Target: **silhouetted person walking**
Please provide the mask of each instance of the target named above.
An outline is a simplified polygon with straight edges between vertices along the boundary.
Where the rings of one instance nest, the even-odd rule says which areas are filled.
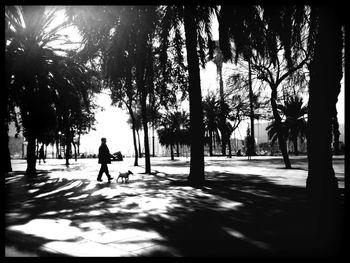
[[[111,162],[111,155],[108,148],[106,144],[106,138],[101,138],[101,146],[99,147],[98,162],[99,164],[100,162],[101,166],[97,179],[97,181],[101,182],[102,180],[101,178],[103,173],[106,173],[107,176],[109,181],[113,179],[109,173],[107,164],[110,164]]]
[[[45,164],[46,163],[45,158],[44,150],[43,145],[42,145],[39,151],[39,165],[41,162],[41,158]]]

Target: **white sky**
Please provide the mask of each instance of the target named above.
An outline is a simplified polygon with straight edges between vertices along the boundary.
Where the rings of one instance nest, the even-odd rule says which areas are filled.
[[[97,131],[92,131],[88,134],[81,137],[81,143],[80,152],[96,153],[100,144],[100,137],[107,137],[107,144],[111,152],[121,151],[124,154],[128,155],[133,153],[133,144],[132,131],[127,123],[128,115],[126,111],[111,105],[111,101],[108,94],[99,94],[97,97],[97,104],[103,106],[106,110],[97,112],[96,117],[97,122],[95,127]],[[209,89],[218,88],[216,69],[215,63],[209,62],[204,70],[201,70],[201,76],[202,94],[205,94]],[[344,95],[344,79],[343,77],[341,91],[338,97],[338,101],[337,106],[339,123],[345,123],[344,108],[345,104]],[[64,34],[68,34],[73,42],[81,41],[78,33],[75,29],[69,28],[65,30]],[[235,133],[236,137],[245,136],[245,132],[247,127],[247,122],[243,122],[239,130]],[[214,22],[213,29],[213,38],[218,40],[218,24]],[[8,135],[12,136],[16,133],[13,125],[12,124]],[[57,19],[63,19],[60,14]]]
[[[103,106],[106,110],[97,112],[96,117],[97,122],[95,126],[96,130],[92,131],[88,134],[81,137],[81,144],[80,148],[81,152],[96,153],[101,143],[101,138],[104,137],[107,139],[107,144],[109,148],[110,152],[120,151],[124,154],[133,154],[133,143],[132,130],[127,122],[129,116],[126,111],[111,105],[111,100],[108,94],[99,94],[96,103]]]

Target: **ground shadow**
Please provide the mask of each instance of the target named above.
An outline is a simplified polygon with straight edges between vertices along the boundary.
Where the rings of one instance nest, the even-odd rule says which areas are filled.
[[[64,219],[70,221],[69,226],[78,228],[82,233],[91,231],[90,227],[82,226],[88,222],[101,224],[105,230],[112,232],[123,229],[136,229],[157,232],[162,238],[154,241],[160,246],[139,255],[144,256],[297,256],[326,254],[330,251],[315,251],[309,239],[305,217],[306,211],[306,194],[304,188],[278,185],[261,176],[252,174],[213,173],[207,173],[207,180],[203,186],[196,188],[186,185],[184,180],[167,179],[167,174],[143,176],[143,179],[132,180],[127,184],[107,183],[97,184],[88,180],[73,180],[58,178],[50,178],[47,173],[31,178],[15,173],[10,173],[6,179],[6,214],[5,221],[6,227],[24,225],[37,218],[51,220]],[[17,232],[15,234],[7,231],[5,242],[27,251],[39,251],[45,243],[56,240],[52,237],[35,237],[30,234]],[[35,240],[29,244],[24,241],[28,236]],[[80,241],[78,236],[72,242]],[[43,251],[41,255],[47,255]]]

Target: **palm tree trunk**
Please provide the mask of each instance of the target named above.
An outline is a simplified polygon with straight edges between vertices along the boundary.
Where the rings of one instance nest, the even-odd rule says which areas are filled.
[[[66,151],[65,158],[66,162],[65,164],[68,168],[69,164],[70,152],[71,147],[70,143],[71,145],[70,138],[70,132],[69,125],[66,129],[65,139],[67,140],[65,141],[66,147]]]
[[[184,21],[188,67],[189,71],[189,89],[190,123],[191,152],[190,167],[190,173],[188,179],[189,182],[195,184],[199,184],[203,183],[205,179],[204,174],[204,134],[203,117],[202,104],[200,80],[199,62],[197,52],[197,36],[195,16],[195,6],[184,6]]]
[[[152,157],[155,157],[155,139],[154,132],[155,128],[154,130],[154,124],[152,124]]]
[[[212,156],[213,156],[213,147],[212,143],[213,145],[213,140],[212,131],[209,131],[209,155]]]
[[[179,148],[179,144],[178,141],[176,146],[177,148],[177,157],[179,157],[179,150],[180,152]]]
[[[339,147],[339,141],[340,135],[339,128],[339,124],[337,116],[337,110],[335,106],[334,113],[332,120],[333,136],[333,143],[334,155],[338,155],[340,154]]]
[[[251,155],[254,156],[256,155],[255,148],[255,143],[254,126],[254,116],[253,99],[252,81],[251,76],[251,63],[249,58],[248,62],[249,70],[249,92],[250,110],[250,120],[251,128],[250,130],[252,138],[253,138],[252,143],[252,150]]]
[[[75,162],[77,161],[77,149],[75,148],[77,148],[75,143],[73,142],[72,142],[74,150],[74,154]]]
[[[60,153],[59,140],[58,134],[56,137],[56,158],[58,158]]]
[[[146,107],[146,91],[142,91],[141,98],[141,106],[142,118],[144,134],[144,139],[145,157],[145,173],[151,173],[150,154],[149,147],[148,128],[147,118]]]
[[[173,148],[173,144],[171,144],[170,147],[171,156],[171,160],[174,160],[174,153]]]
[[[222,135],[221,145],[222,155],[225,156],[226,156],[226,137],[224,136],[225,126],[226,122],[223,110],[224,108],[224,90],[223,86],[222,69],[222,58],[220,53],[218,53],[216,61],[217,73],[218,79],[219,77],[219,84],[220,104],[220,111],[219,128]]]
[[[295,156],[298,156],[299,155],[298,146],[298,137],[296,137],[298,136],[294,137],[293,143],[294,147],[294,152]]]
[[[81,132],[79,131],[78,135],[77,150],[78,156],[80,156],[80,146]]]
[[[136,123],[134,115],[130,107],[129,109],[129,113],[131,117],[132,121],[132,127],[133,137],[134,151],[135,153],[134,166],[138,166],[138,153],[137,146],[135,126],[135,121]]]
[[[36,158],[38,158],[39,154],[39,142],[37,139],[36,144]]]
[[[0,101],[1,109],[1,132],[0,137],[2,144],[3,142],[2,151],[2,155],[5,159],[5,165],[1,165],[2,169],[3,172],[6,173],[12,171],[11,161],[11,157],[9,149],[8,125],[9,115],[8,105],[9,99],[9,84],[11,80],[11,75],[9,70],[6,70],[6,82],[5,86],[2,90],[1,103]]]
[[[28,136],[27,141],[28,139],[27,152],[27,167],[26,174],[29,175],[34,175],[36,171],[36,154],[35,141],[36,141],[35,137],[32,132],[28,132]]]
[[[71,143],[67,142],[66,141],[65,156],[65,164],[68,168],[69,164],[70,146],[69,144]]]
[[[277,87],[270,86],[272,91],[271,94],[271,104],[274,118],[276,126],[278,131],[281,131],[282,124],[281,121],[281,117],[280,117],[277,109],[277,105],[276,101],[277,97]],[[282,132],[279,132],[278,135],[278,139],[279,145],[283,158],[285,166],[285,168],[290,169],[291,169],[291,163],[288,155],[286,143],[285,138],[284,140]]]
[[[216,150],[216,136],[212,136],[213,140],[213,150]],[[214,135],[215,135],[215,134],[214,133]]]
[[[332,139],[332,115],[340,89],[340,81],[342,77],[342,34],[340,25],[337,17],[330,7],[312,7],[312,15],[316,13],[319,15],[318,33],[316,37],[316,44],[314,58],[310,65],[309,103],[308,120],[308,136],[307,141],[309,166],[308,171],[308,176],[306,184],[307,189],[310,218],[310,228],[315,235],[317,249],[328,255],[338,252],[342,230],[341,229],[343,221],[340,216],[340,198],[337,179],[333,170],[331,145]],[[332,67],[327,67],[327,65],[332,65]]]
[[[139,131],[137,129],[136,131],[138,138],[138,152],[139,158],[142,158],[141,148],[140,139]]]
[[[222,125],[220,131],[222,135],[221,140],[221,146],[222,156],[226,156],[226,137],[224,132],[224,128]]]
[[[232,158],[232,156],[231,143],[230,138],[228,138],[228,146],[229,154],[229,158]]]

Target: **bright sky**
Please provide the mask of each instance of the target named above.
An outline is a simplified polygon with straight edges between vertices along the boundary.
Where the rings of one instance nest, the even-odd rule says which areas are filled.
[[[101,143],[101,138],[104,137],[107,139],[107,145],[111,153],[118,151],[120,151],[124,154],[133,154],[133,143],[132,130],[127,122],[129,116],[126,111],[111,105],[111,100],[108,94],[99,94],[96,102],[98,105],[102,105],[105,109],[104,111],[98,111],[95,117],[97,121],[96,126],[95,125],[96,130],[92,131],[88,134],[81,137],[81,147],[80,145],[81,152],[96,153]]]
[[[133,153],[133,144],[132,131],[127,123],[128,115],[126,111],[111,105],[111,101],[108,94],[101,94],[97,96],[97,104],[103,106],[106,110],[97,112],[96,117],[97,122],[95,127],[97,131],[92,131],[88,134],[81,137],[81,145],[80,152],[96,153],[100,144],[100,137],[107,137],[107,144],[111,152],[122,151],[122,153],[128,155]],[[209,62],[205,69],[201,70],[201,77],[202,93],[205,94],[210,89],[217,88],[218,84],[217,80],[216,67],[214,63]],[[344,97],[344,79],[343,77],[341,92],[338,97],[337,110],[338,108],[338,117],[339,123],[344,123],[345,120],[344,111],[345,102]],[[76,42],[80,41],[80,37],[76,29],[72,28],[66,28],[63,33],[69,35],[71,41]],[[239,131],[236,132],[236,136],[240,137],[239,135],[245,136],[245,132],[247,127],[247,122],[244,122],[241,126]],[[214,22],[213,29],[213,38],[218,40],[218,24]],[[12,136],[16,133],[13,124],[10,128],[9,135]],[[63,20],[63,10],[57,15],[57,21]]]

